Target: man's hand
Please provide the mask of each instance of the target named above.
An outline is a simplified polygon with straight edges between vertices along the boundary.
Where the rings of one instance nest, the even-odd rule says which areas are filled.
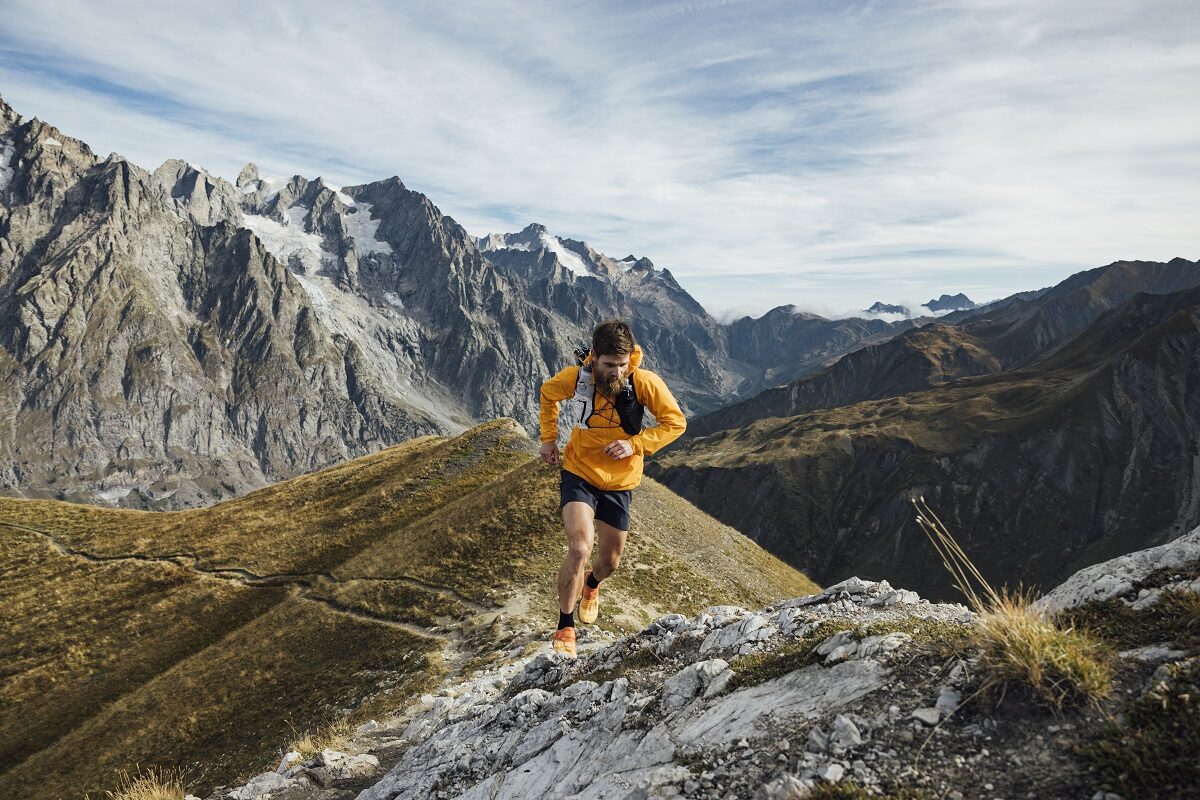
[[[550,465],[554,465],[558,464],[558,454],[557,443],[553,441],[542,443],[540,449],[540,457],[543,462]]]
[[[635,451],[633,445],[627,440],[616,440],[605,446],[604,451],[609,456],[614,459],[622,459],[627,458],[633,455]]]

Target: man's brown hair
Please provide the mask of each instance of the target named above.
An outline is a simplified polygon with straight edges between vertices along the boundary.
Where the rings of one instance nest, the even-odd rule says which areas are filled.
[[[628,323],[619,319],[612,319],[601,323],[595,330],[593,334],[592,346],[593,356],[597,358],[602,355],[628,355],[633,353],[635,341],[632,329]]]

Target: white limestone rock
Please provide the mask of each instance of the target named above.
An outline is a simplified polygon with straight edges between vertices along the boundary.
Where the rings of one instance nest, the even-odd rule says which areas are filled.
[[[836,663],[848,660],[871,657],[896,650],[913,638],[909,635],[898,631],[884,636],[868,636],[860,640],[856,638],[852,631],[841,631],[824,640],[816,649],[817,653],[825,656],[825,663]]]
[[[941,711],[935,707],[924,707],[916,709],[912,713],[912,717],[927,725],[932,726],[937,724],[941,716]]]
[[[863,743],[861,732],[854,722],[844,715],[839,714],[834,719],[832,732],[830,736],[831,743],[847,749],[857,747]]]
[[[1134,583],[1159,569],[1177,567],[1200,560],[1200,526],[1186,535],[1160,546],[1118,557],[1080,570],[1038,601],[1036,605],[1048,611],[1059,611],[1080,606],[1088,602],[1101,601],[1116,597],[1125,597],[1133,593]]]
[[[789,773],[781,776],[765,785],[762,790],[763,800],[793,800],[804,796],[814,788],[815,784],[812,780],[803,778]]]
[[[1163,644],[1140,647],[1122,651],[1117,655],[1124,659],[1135,660],[1143,663],[1152,664],[1178,660],[1186,655],[1186,651],[1176,649]]]
[[[878,597],[868,601],[868,605],[874,607],[888,607],[903,604],[916,604],[921,602],[921,598],[917,593],[910,590],[900,589],[887,592]]]
[[[283,774],[292,768],[300,764],[303,759],[302,755],[297,751],[288,751],[282,758],[276,770],[276,773]]]
[[[762,684],[723,695],[710,706],[698,709],[692,707],[694,714],[679,727],[676,737],[681,744],[692,746],[724,745],[756,734],[755,724],[762,718],[787,719],[816,719],[831,711],[842,707],[880,688],[888,673],[883,666],[871,659],[838,664],[830,668],[811,665]]]
[[[939,695],[935,703],[935,708],[942,714],[949,714],[955,710],[961,702],[961,694],[953,688],[944,685],[939,691]]]
[[[274,792],[278,792],[295,784],[294,780],[285,777],[276,772],[268,772],[259,775],[251,779],[246,785],[232,791],[229,796],[233,800],[261,800]]]
[[[665,708],[672,709],[681,707],[699,695],[706,693],[712,684],[723,675],[730,672],[730,666],[726,661],[718,658],[690,664],[666,680],[663,690],[663,704]],[[727,676],[721,686],[729,680]]]
[[[731,624],[714,631],[705,639],[700,648],[700,653],[707,653],[714,650],[720,651],[724,650],[735,649],[745,644],[764,641],[776,633],[778,629],[768,623],[768,618],[754,613],[736,624]]]
[[[337,777],[359,777],[372,774],[380,768],[378,758],[370,754],[359,754],[343,761],[334,773]]]
[[[819,772],[820,777],[824,780],[831,783],[836,783],[840,781],[844,775],[845,771],[843,766],[835,762],[831,762],[823,767]]]

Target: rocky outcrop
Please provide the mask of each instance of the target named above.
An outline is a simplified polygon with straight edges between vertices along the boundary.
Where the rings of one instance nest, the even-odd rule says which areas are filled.
[[[1039,600],[1038,606],[1056,612],[1083,607],[1090,603],[1119,599],[1134,608],[1147,608],[1157,604],[1165,590],[1200,594],[1200,576],[1192,577],[1186,569],[1189,565],[1200,564],[1200,528],[1166,544],[1116,557],[1080,570]],[[1175,570],[1180,572],[1151,587],[1140,586],[1151,576]]]
[[[929,603],[910,591],[852,577],[821,592],[752,611],[732,606],[711,607],[696,617],[665,615],[639,633],[589,651],[576,662],[544,654],[502,665],[423,697],[396,717],[361,727],[358,747],[385,755],[380,771],[356,781],[336,777],[347,756],[332,752],[303,763],[286,762],[240,789],[217,791],[212,799],[263,797],[255,787],[275,786],[273,797],[301,800],[357,794],[358,800],[392,800],[403,797],[476,798],[759,798],[766,800],[803,797],[820,785],[845,784],[845,791],[888,794],[919,789],[936,796],[963,798],[971,786],[1002,797],[1114,797],[1095,764],[1081,755],[1104,735],[1111,716],[1152,700],[1195,669],[1196,645],[1169,641],[1152,653],[1146,648],[1120,653],[1122,684],[1101,706],[1069,706],[1058,714],[1021,699],[999,703],[980,691],[983,676],[971,636],[979,618],[961,605]],[[1145,581],[1164,560],[1162,554],[1145,554],[1077,576],[1061,590],[1092,579]],[[1200,568],[1200,549],[1189,545],[1183,564]],[[1169,797],[1174,776],[1152,775]],[[1185,540],[1200,542],[1200,528]],[[1021,698],[1019,685],[1006,693]]]

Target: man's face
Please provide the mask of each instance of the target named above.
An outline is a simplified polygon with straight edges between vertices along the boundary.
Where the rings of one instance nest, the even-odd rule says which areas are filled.
[[[605,397],[614,398],[620,389],[622,383],[628,372],[630,364],[630,354],[623,355],[602,355],[597,358],[593,367],[593,376],[596,387]]]

